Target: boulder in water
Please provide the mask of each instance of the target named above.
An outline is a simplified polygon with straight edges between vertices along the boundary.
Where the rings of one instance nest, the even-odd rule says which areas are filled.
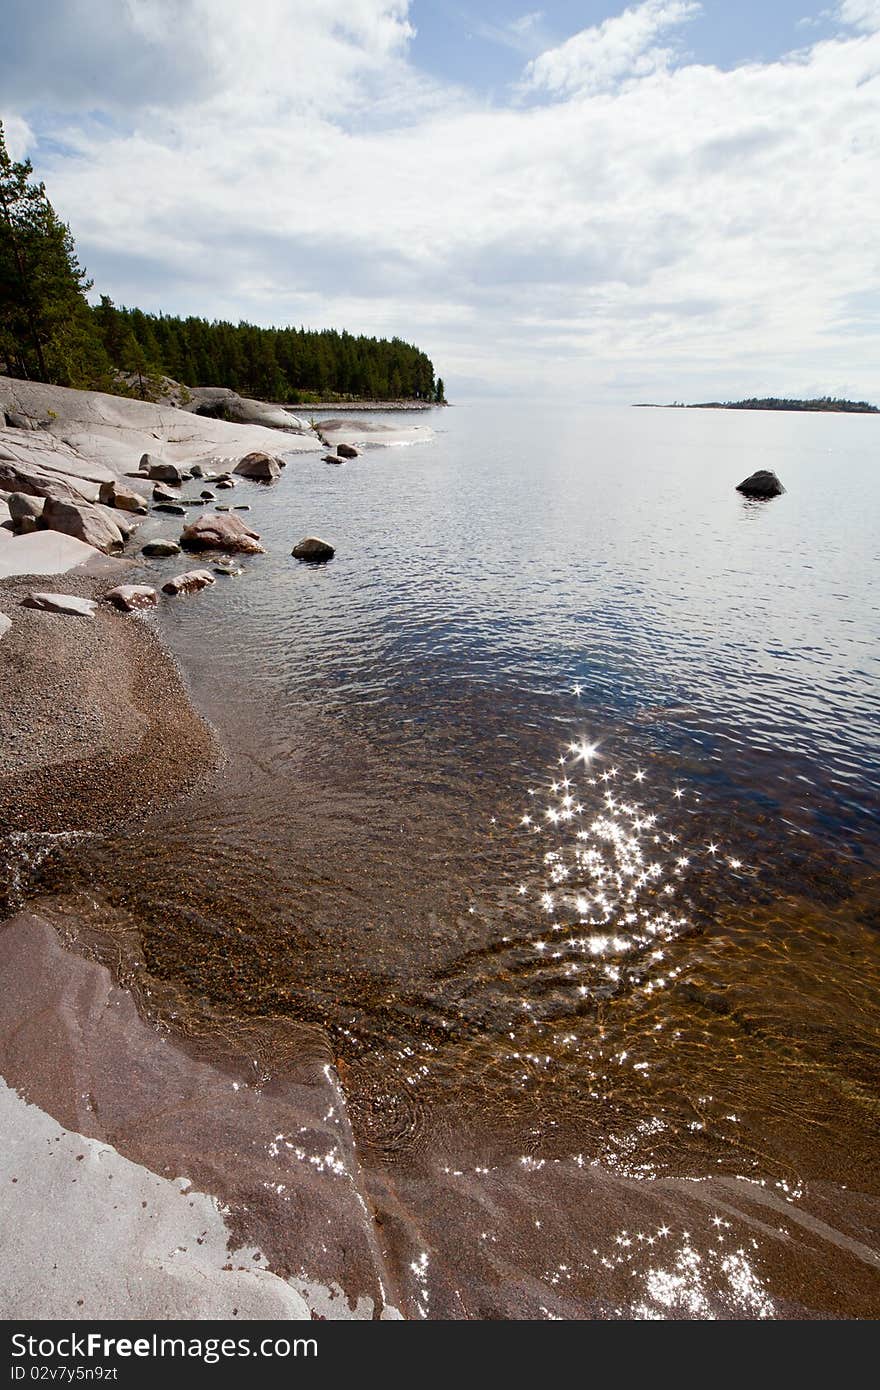
[[[255,451],[242,458],[234,469],[235,473],[253,480],[268,482],[276,480],[280,475],[283,464],[281,460],[264,452]]]
[[[339,457],[348,459],[358,457],[358,451],[354,446],[344,443],[337,444],[336,452]]]
[[[174,484],[179,486],[184,480],[185,472],[175,464],[159,461],[149,454],[143,454],[140,463],[140,470],[151,480]]]
[[[176,576],[163,585],[163,592],[173,596],[198,592],[202,589],[215,583],[213,575],[206,569],[188,571]]]
[[[304,561],[321,562],[332,559],[335,554],[335,548],[327,542],[317,537],[306,537],[296,544],[292,552],[293,557]]]
[[[783,494],[786,490],[774,472],[770,470],[758,470],[740,483],[736,490],[747,496],[760,499],[770,498]]]
[[[238,517],[231,514],[219,514],[215,512],[199,516],[183,530],[180,544],[188,550],[218,550],[254,554],[266,553],[259,543],[259,533],[252,530]]]
[[[145,544],[142,548],[142,554],[151,557],[170,557],[181,553],[181,546],[173,540],[159,538]]]

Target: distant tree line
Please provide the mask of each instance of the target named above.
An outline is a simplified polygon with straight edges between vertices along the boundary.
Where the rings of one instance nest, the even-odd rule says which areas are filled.
[[[753,410],[805,411],[863,413],[880,413],[880,409],[865,401],[856,402],[827,396],[810,400],[787,398],[750,398],[735,402],[711,402],[695,405],[689,408],[713,408]]]
[[[398,338],[378,339],[335,330],[310,331],[303,328],[262,328],[246,322],[209,321],[203,318],[148,314],[138,309],[118,308],[104,295],[92,312],[109,358],[120,369],[132,374],[166,375],[191,385],[218,385],[263,399],[294,402],[333,396],[383,400],[396,399],[443,400],[443,380],[435,381],[433,364],[424,352]]]
[[[53,209],[42,183],[34,181],[31,161],[12,161],[0,122],[0,372],[22,378],[152,397],[161,390],[161,377],[168,376],[189,385],[221,385],[258,398],[295,403],[324,398],[444,400],[444,387],[425,352],[399,339],[380,339],[331,330],[312,331],[301,328],[263,328],[250,324],[157,314],[115,306],[107,295],[94,307],[86,299],[92,284],[78,261],[72,234]]]

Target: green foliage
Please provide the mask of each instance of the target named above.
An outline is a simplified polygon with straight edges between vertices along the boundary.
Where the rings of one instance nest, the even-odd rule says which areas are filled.
[[[423,352],[399,339],[377,339],[334,330],[308,331],[302,328],[261,328],[251,324],[147,314],[138,309],[117,308],[106,294],[91,308],[85,296],[92,285],[79,263],[70,229],[56,216],[42,184],[33,181],[31,161],[11,161],[0,122],[0,369],[16,376],[78,387],[91,387],[154,399],[160,394],[163,374],[188,384],[225,386],[258,398],[293,403],[333,399],[443,399],[442,381],[435,386],[433,365]]]
[[[300,328],[262,328],[246,322],[209,321],[204,318],[146,314],[138,309],[116,308],[105,295],[93,311],[109,359],[124,372],[136,372],[139,348],[147,375],[163,374],[192,385],[228,386],[243,395],[295,404],[332,399],[419,399],[427,401],[442,399],[436,392],[433,364],[421,350],[398,339],[379,339],[332,330],[311,331]]]
[[[9,370],[18,376],[73,386],[100,384],[109,380],[110,367],[85,296],[91,285],[79,263],[69,228],[59,219],[45,193],[44,184],[33,181],[31,161],[15,162],[9,156],[0,122],[0,355]]]

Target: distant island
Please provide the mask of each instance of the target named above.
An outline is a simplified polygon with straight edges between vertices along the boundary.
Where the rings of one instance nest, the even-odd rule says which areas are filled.
[[[824,397],[808,400],[802,399],[769,397],[765,398],[750,398],[739,401],[692,403],[675,402],[664,405],[657,403],[635,403],[637,408],[721,409],[734,410],[793,411],[880,414],[880,408],[865,401],[856,402],[838,398]]]

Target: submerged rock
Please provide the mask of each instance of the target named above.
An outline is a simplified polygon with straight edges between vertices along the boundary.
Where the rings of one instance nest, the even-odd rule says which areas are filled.
[[[31,592],[23,601],[23,606],[57,614],[89,617],[93,617],[97,606],[94,600],[73,595],[45,592]]]
[[[243,567],[235,564],[231,561],[224,560],[216,562],[212,567],[215,573],[229,577],[238,577],[244,573]]]
[[[281,460],[266,453],[256,451],[245,456],[235,467],[234,472],[250,479],[260,481],[274,481],[279,477],[283,464]]]
[[[186,516],[186,508],[178,503],[160,502],[154,505],[154,511],[173,515],[182,516]]]
[[[145,544],[142,548],[142,554],[153,557],[164,557],[173,556],[181,553],[181,548],[179,544],[173,540],[160,538]]]
[[[317,537],[306,537],[296,544],[292,552],[293,557],[302,560],[316,562],[327,561],[335,556],[335,548],[327,542]]]
[[[198,592],[202,589],[215,583],[213,575],[206,569],[188,571],[176,576],[163,585],[163,592],[173,596]]]
[[[786,490],[774,472],[770,470],[758,470],[736,486],[736,490],[747,496],[758,498],[771,498],[784,493]]]
[[[199,517],[184,529],[181,538],[181,545],[188,550],[216,549],[225,551],[258,554],[266,553],[259,543],[259,534],[249,528],[239,518],[229,514],[209,513]]]
[[[341,458],[354,458],[358,456],[358,450],[353,446],[346,443],[341,443],[337,445],[336,453]]]
[[[46,528],[74,537],[108,554],[123,547],[124,543],[123,532],[115,522],[110,520],[106,512],[84,501],[77,502],[47,498],[43,509],[42,518]]]
[[[119,608],[128,612],[154,608],[158,605],[159,599],[157,591],[150,586],[138,585],[119,585],[107,592],[103,597]]]

